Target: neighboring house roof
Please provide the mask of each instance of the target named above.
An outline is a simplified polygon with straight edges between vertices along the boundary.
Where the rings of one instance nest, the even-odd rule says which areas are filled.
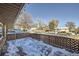
[[[68,29],[68,27],[57,27],[59,28],[55,28],[58,29]]]

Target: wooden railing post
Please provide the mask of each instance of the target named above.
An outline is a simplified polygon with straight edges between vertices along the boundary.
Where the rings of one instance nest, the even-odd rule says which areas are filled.
[[[5,24],[3,24],[3,27],[2,34],[5,39],[7,39],[7,29]]]

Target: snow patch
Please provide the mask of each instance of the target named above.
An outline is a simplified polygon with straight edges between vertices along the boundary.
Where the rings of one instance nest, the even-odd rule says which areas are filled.
[[[18,39],[10,41],[7,42],[8,46],[9,45],[6,53],[5,54],[5,55],[12,56],[22,56],[26,55],[31,56],[68,56],[75,55],[79,55],[79,54],[69,52],[64,49],[58,48],[47,44],[42,41],[39,41],[30,37],[25,38],[19,39]]]

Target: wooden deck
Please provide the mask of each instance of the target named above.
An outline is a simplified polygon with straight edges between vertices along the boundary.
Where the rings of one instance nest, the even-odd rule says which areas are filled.
[[[30,37],[34,38],[38,40],[41,40],[48,44],[61,48],[65,49],[69,51],[79,53],[79,40],[77,39],[70,38],[61,36],[49,35],[42,34],[30,33],[19,33],[15,34],[8,34],[7,36],[7,40],[14,40],[26,37]],[[1,40],[0,45],[2,42]]]

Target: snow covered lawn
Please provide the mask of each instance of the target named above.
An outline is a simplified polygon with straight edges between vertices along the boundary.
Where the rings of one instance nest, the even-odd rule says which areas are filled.
[[[8,44],[8,48],[6,53],[4,54],[7,56],[27,56],[25,55],[30,56],[68,56],[75,55],[79,55],[79,54],[69,52],[64,49],[59,49],[61,48],[54,47],[45,43],[41,41],[38,41],[29,37],[25,37],[27,38],[24,38],[16,40],[12,40],[7,42]]]

